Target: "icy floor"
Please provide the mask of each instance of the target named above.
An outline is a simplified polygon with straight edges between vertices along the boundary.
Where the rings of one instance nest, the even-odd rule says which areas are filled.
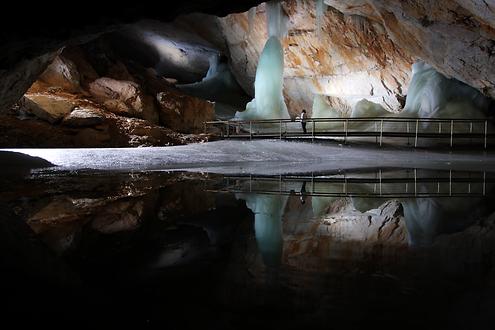
[[[146,170],[183,170],[222,173],[280,174],[289,173],[332,171],[342,169],[373,167],[409,167],[439,169],[458,169],[495,170],[495,155],[479,151],[456,153],[407,149],[384,149],[345,145],[317,144],[273,140],[255,141],[235,141],[231,140],[181,146],[141,148],[83,149],[5,149],[43,158],[58,166],[57,170],[83,169],[139,171]]]

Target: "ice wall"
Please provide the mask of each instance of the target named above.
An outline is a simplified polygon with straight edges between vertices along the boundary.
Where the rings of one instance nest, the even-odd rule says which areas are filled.
[[[286,26],[285,17],[282,13],[280,3],[272,1],[267,3],[266,2],[269,38],[265,45],[258,62],[255,80],[255,98],[246,105],[245,111],[236,113],[234,118],[242,120],[275,119],[281,118],[286,119],[290,118],[283,96],[283,82],[284,56],[282,46],[279,39],[285,35],[286,31]]]
[[[177,85],[177,87],[186,93],[200,98],[215,102],[215,114],[218,119],[231,119],[235,114],[237,109],[245,107],[249,99],[236,80],[229,68],[227,59],[217,55],[210,58],[210,67],[205,77],[199,82],[188,84]]]
[[[326,101],[325,95],[315,94],[313,100],[313,104],[312,109],[311,118],[339,118],[343,115],[330,106]],[[320,130],[324,130],[335,129],[339,128],[341,125],[337,123],[315,123],[315,129],[316,131]]]
[[[409,87],[405,106],[401,116],[431,118],[486,118],[485,112],[488,108],[490,104],[490,100],[482,95],[479,91],[455,79],[449,79],[424,62],[418,62],[413,65],[413,75]]]

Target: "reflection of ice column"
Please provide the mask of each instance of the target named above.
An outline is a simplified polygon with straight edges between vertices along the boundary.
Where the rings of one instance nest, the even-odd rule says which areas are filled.
[[[282,218],[287,200],[287,196],[266,195],[242,194],[236,197],[246,200],[246,205],[255,214],[255,232],[258,248],[262,256],[264,263],[268,266],[280,265],[283,247],[282,226]]]

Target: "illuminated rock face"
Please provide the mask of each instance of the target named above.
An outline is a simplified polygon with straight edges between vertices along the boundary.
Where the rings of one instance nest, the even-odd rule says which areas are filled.
[[[493,57],[493,39],[495,39],[495,5],[493,1],[475,0],[406,1],[380,0],[354,0],[350,1],[336,0],[324,0],[327,4],[346,14],[364,16],[382,26],[395,45],[399,45],[404,52],[413,57],[421,59],[430,64],[440,72],[448,77],[452,77],[464,82],[492,97],[495,97],[495,72],[493,68],[495,61]]]
[[[316,6],[313,0],[282,2],[283,11],[288,17],[288,35],[281,40],[284,51],[284,96],[290,115],[299,114],[302,108],[308,109],[312,108],[314,94],[325,94],[330,106],[344,113],[349,113],[356,103],[364,98],[380,104],[388,111],[399,111],[407,86],[411,76],[410,71],[413,60],[390,40],[382,25],[366,18],[355,16],[346,16],[331,7],[324,7],[324,14],[321,19],[321,32],[319,39],[315,30],[317,24],[315,16]],[[265,5],[259,5],[250,32],[248,14],[233,14],[219,20],[222,30],[230,51],[232,71],[243,88],[253,96],[254,79],[258,60],[268,33],[265,22]]]
[[[349,115],[357,103],[363,99],[379,104],[387,111],[396,112],[402,109],[412,75],[410,66],[418,60],[424,61],[448,78],[454,78],[471,86],[492,97],[495,93],[493,82],[495,78],[493,50],[493,41],[495,37],[495,5],[486,1],[437,1],[325,0],[324,15],[319,19],[316,2],[312,0],[290,0],[281,2],[288,19],[288,36],[283,39],[285,67],[284,72],[284,94],[290,114],[299,113],[302,108],[311,109],[314,94],[326,95],[329,106]],[[253,93],[253,84],[257,62],[267,33],[264,21],[265,11],[264,6],[260,5],[251,25],[248,24],[248,14],[233,14],[220,19],[220,24],[230,50],[232,69],[237,79],[246,91]]]

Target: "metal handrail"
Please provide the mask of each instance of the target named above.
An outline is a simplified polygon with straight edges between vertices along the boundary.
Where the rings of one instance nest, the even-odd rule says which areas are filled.
[[[427,118],[405,117],[358,117],[354,118],[332,117],[326,118],[308,118],[303,121],[308,122],[358,122],[373,122],[377,121],[390,122],[415,122],[417,121],[421,123],[428,122],[442,122],[449,123],[453,122],[460,123],[458,122],[471,123],[485,123],[487,119],[453,118]],[[293,119],[263,119],[259,120],[227,120],[207,121],[206,125],[225,124],[250,124],[248,123],[257,124],[280,123],[299,122],[301,120]]]

